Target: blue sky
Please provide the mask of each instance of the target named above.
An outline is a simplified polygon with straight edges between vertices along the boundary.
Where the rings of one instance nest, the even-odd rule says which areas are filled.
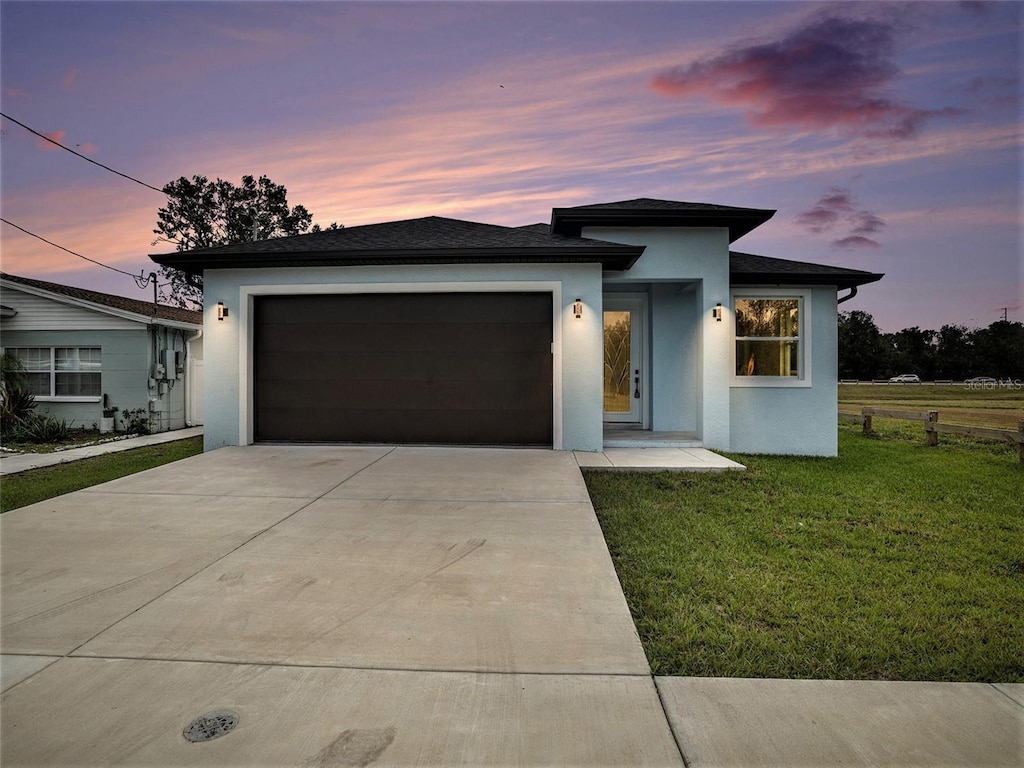
[[[986,326],[1003,315],[1021,321],[1021,3],[690,3],[216,3],[21,3],[0,4],[0,82],[3,112],[98,161],[158,187],[184,174],[238,181],[243,174],[268,175],[321,222],[355,225],[431,214],[516,226],[550,219],[550,208],[645,197],[778,209],[774,219],[733,245],[736,250],[887,273],[843,308],[869,311],[883,330],[951,324]],[[4,119],[0,153],[2,217],[79,253],[130,272],[154,269],[146,254],[173,250],[151,234],[163,197],[63,152]],[[130,279],[75,258],[4,225],[0,229],[0,265],[11,273],[145,298]]]

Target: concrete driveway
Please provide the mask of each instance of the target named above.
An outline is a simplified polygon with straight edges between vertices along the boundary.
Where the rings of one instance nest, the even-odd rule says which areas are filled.
[[[255,446],[219,450],[0,516],[0,763],[7,766],[129,765],[304,766],[682,766],[681,745],[691,768],[807,766],[1020,766],[1024,757],[1024,684],[652,678],[573,454],[553,451],[424,448]],[[203,714],[197,731],[210,733],[237,717],[236,727],[211,741],[189,742],[183,732]]]
[[[5,514],[2,518],[2,635],[4,688],[0,757],[4,765],[683,765],[573,455],[554,451],[425,448],[257,446],[216,451]],[[214,740],[191,744],[182,734],[193,718],[216,710],[237,714],[237,728]]]

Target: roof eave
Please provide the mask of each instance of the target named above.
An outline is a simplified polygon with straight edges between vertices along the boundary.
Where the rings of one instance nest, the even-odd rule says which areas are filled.
[[[776,272],[732,272],[730,276],[730,284],[734,285],[787,286],[803,285],[820,286],[835,286],[839,289],[849,289],[881,280],[884,274],[876,273],[838,274],[806,273],[791,273],[783,274]]]
[[[550,228],[553,233],[571,236],[580,236],[584,227],[697,227],[728,228],[730,242],[737,240],[773,217],[776,211],[767,209],[705,210],[654,210],[608,209],[584,211],[572,208],[553,208]]]
[[[645,247],[614,244],[607,247],[509,248],[369,249],[365,250],[284,252],[197,253],[150,254],[150,259],[159,264],[183,270],[192,274],[200,274],[207,269],[260,268],[299,266],[396,266],[421,264],[516,263],[600,263],[607,268],[624,270],[632,267],[644,251]]]

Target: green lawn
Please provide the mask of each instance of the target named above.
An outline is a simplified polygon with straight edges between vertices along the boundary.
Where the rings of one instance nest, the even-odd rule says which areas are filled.
[[[60,465],[31,470],[4,477],[0,483],[0,512],[4,512],[161,465],[203,452],[203,437],[196,437],[183,440],[97,456]]]
[[[860,413],[863,406],[871,406],[901,410],[938,410],[941,422],[1015,430],[1024,416],[1024,388],[1009,387],[1001,388],[970,388],[963,385],[842,385],[838,388],[839,410],[845,413]]]
[[[654,674],[707,676],[1024,682],[1024,472],[1013,449],[999,452],[944,445],[934,449],[910,441],[865,438],[853,426],[840,428],[840,457],[833,459],[733,456],[748,466],[747,473],[700,474],[587,472],[587,483]]]

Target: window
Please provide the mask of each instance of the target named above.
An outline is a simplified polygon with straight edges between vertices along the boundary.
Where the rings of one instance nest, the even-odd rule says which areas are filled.
[[[35,396],[41,398],[99,398],[102,392],[101,383],[101,347],[25,347],[21,348],[8,348],[7,351],[17,357],[25,367],[28,389]]]
[[[734,296],[735,318],[735,384],[809,384],[805,370],[807,350],[804,336],[807,328],[804,296],[800,294],[778,295],[767,293]]]

